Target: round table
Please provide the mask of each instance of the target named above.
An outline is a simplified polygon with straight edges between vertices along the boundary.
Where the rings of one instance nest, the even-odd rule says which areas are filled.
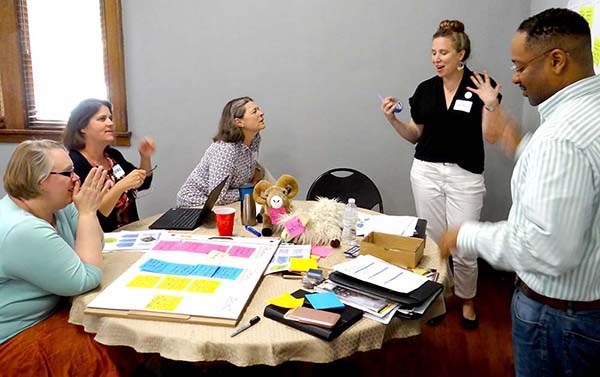
[[[420,320],[406,320],[395,317],[387,326],[364,317],[331,342],[324,341],[275,321],[262,317],[268,299],[302,288],[300,280],[287,280],[278,275],[268,275],[263,278],[248,305],[239,323],[245,323],[258,314],[263,320],[235,337],[231,338],[232,327],[91,315],[84,313],[87,304],[99,293],[131,266],[142,254],[138,252],[116,251],[104,254],[104,274],[100,287],[74,298],[69,320],[73,324],[82,325],[87,333],[96,333],[95,340],[103,344],[129,346],[142,353],[157,353],[169,359],[187,361],[203,361],[224,360],[238,366],[246,366],[259,364],[277,365],[287,361],[300,361],[325,363],[349,356],[356,352],[381,348],[387,340],[414,336],[420,334],[422,324],[430,318],[445,314],[444,296],[440,295]],[[419,266],[438,269],[439,281],[448,287],[448,270],[446,261],[440,258],[438,247],[433,241],[427,239],[424,256]],[[328,269],[335,264],[346,260],[343,255],[344,248],[340,248],[319,262],[319,266]],[[229,206],[237,209],[233,236],[253,236],[244,229],[239,219],[239,201]],[[144,230],[160,215],[156,215],[128,225],[120,230]],[[193,232],[193,234],[217,235],[215,221],[211,220]],[[310,202],[294,201],[294,206],[310,206]]]

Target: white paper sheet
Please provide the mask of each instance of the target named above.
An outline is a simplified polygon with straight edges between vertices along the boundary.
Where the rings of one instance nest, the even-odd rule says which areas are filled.
[[[332,266],[334,270],[354,278],[401,293],[408,293],[418,288],[428,280],[424,277],[386,262],[371,255],[360,255],[355,259]]]
[[[116,250],[120,250],[127,251],[125,250],[144,251],[151,250],[160,240],[166,233],[164,230],[147,230],[145,231],[122,231],[118,232],[104,233],[104,243],[103,252],[108,252]]]
[[[282,244],[278,248],[275,254],[271,260],[265,272],[265,275],[277,272],[288,271],[290,267],[290,259],[293,258],[304,258],[302,259],[310,258],[311,250],[312,245],[304,245]]]
[[[367,215],[363,213],[359,213],[357,225],[357,236],[364,236],[373,231],[389,234],[411,237],[413,236],[415,227],[418,220],[418,217],[408,216],[373,215]]]

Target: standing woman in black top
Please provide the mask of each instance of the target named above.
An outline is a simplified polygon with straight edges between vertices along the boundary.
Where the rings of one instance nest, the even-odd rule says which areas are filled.
[[[68,150],[74,165],[74,171],[83,181],[92,167],[103,166],[109,173],[109,177],[113,182],[111,188],[104,197],[97,213],[103,232],[110,232],[123,225],[139,220],[136,203],[136,191],[149,189],[152,179],[151,157],[155,151],[155,144],[152,139],[144,138],[139,144],[140,163],[139,168],[128,162],[119,151],[111,147],[114,140],[114,129],[112,119],[112,106],[110,102],[97,99],[86,99],[76,106],[71,113],[63,135],[63,143]]]
[[[470,55],[470,41],[461,22],[456,20],[443,20],[433,36],[432,49],[432,62],[437,75],[421,83],[409,101],[411,108],[411,119],[408,125],[398,120],[394,114],[396,99],[387,96],[380,107],[389,122],[402,137],[417,146],[411,171],[411,182],[418,217],[428,219],[427,235],[438,243],[443,231],[448,227],[454,227],[466,221],[478,221],[486,190],[483,177],[484,161],[483,136],[490,142],[494,140],[491,131],[498,120],[499,93],[500,85],[496,86],[486,73],[482,76],[469,70],[464,63]],[[455,294],[463,300],[462,311],[463,327],[472,329],[477,327],[478,321],[473,300],[476,294],[478,272],[476,259],[454,258]]]

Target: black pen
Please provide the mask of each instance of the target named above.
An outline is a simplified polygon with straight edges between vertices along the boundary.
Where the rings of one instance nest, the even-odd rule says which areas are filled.
[[[243,331],[249,328],[260,321],[260,317],[259,316],[255,316],[247,323],[241,326],[236,329],[231,333],[230,337],[233,337],[237,335]]]

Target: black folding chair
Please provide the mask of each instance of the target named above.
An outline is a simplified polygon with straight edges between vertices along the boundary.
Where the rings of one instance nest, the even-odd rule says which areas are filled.
[[[349,198],[354,198],[358,207],[372,210],[378,204],[380,214],[384,212],[382,199],[379,190],[373,181],[366,175],[352,168],[334,168],[320,175],[312,184],[308,191],[306,200],[314,200],[318,197],[324,197],[332,199],[336,198],[342,202],[346,203]]]

